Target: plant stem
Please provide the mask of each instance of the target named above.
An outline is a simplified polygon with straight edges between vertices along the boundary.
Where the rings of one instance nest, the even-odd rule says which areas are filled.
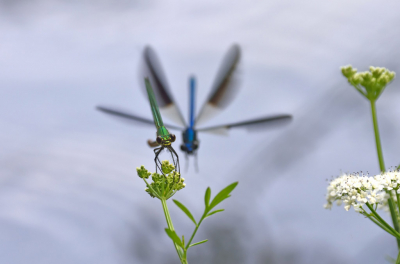
[[[206,213],[208,213],[207,211],[205,212],[204,213],[200,220],[196,226],[196,227],[193,232],[190,239],[189,240],[186,246],[186,249],[188,249],[194,237],[197,232],[198,229],[200,225],[204,219],[206,215]]]
[[[400,264],[400,251],[399,251],[395,264]]]
[[[373,123],[375,136],[376,146],[378,157],[380,169],[381,173],[385,171],[385,166],[383,156],[381,143],[380,138],[378,123],[377,118],[375,101],[374,100],[370,100]]]
[[[144,182],[145,182],[147,187],[151,190],[152,194],[159,199],[161,199],[158,195],[157,193],[146,180],[146,179],[143,178]]]
[[[174,228],[172,222],[167,205],[166,201],[167,200],[162,198],[161,200],[160,198],[163,208],[163,209],[168,227],[171,231],[174,231]],[[188,264],[187,260],[184,257],[179,247],[175,242],[174,245],[180,260],[182,264]]]
[[[395,205],[394,207],[394,202],[391,192],[390,194],[390,198],[388,199],[388,203],[391,214],[392,219],[394,227],[397,232],[399,232],[399,225],[397,215],[397,211]],[[397,242],[399,250],[400,250],[400,239],[397,239]]]
[[[397,203],[399,212],[400,210],[400,195],[396,190],[395,194],[396,192]]]
[[[399,233],[394,229],[385,221],[380,216],[373,208],[369,203],[366,203],[367,207],[369,208],[371,212],[374,216],[377,221],[378,221],[384,226],[392,232],[396,237],[396,238],[400,238],[400,233]]]
[[[373,121],[374,130],[376,145],[377,152],[379,163],[381,173],[385,171],[385,167],[382,149],[380,138],[378,123],[377,118],[376,108],[375,101],[374,99],[370,99],[371,108],[371,112]],[[397,215],[397,211],[395,207],[393,198],[391,193],[388,194],[390,194],[390,198],[388,199],[388,203],[392,220],[396,231],[398,232],[400,231],[398,219]],[[397,243],[399,251],[400,251],[400,240],[398,237],[397,239]]]
[[[380,222],[373,217],[375,216],[372,216],[367,213],[363,215],[365,216],[369,219],[374,223],[380,227],[385,231],[395,237],[397,236],[390,230]]]

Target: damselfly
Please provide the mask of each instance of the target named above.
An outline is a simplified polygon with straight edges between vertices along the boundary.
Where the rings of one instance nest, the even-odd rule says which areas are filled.
[[[287,114],[273,115],[241,122],[234,123],[202,128],[197,128],[199,124],[204,122],[223,110],[232,100],[238,88],[237,76],[237,69],[240,59],[240,49],[238,45],[233,45],[229,50],[225,56],[216,77],[209,96],[196,118],[195,111],[195,78],[190,76],[189,83],[190,96],[189,111],[189,122],[187,123],[178,108],[173,98],[160,63],[153,49],[149,46],[144,49],[143,56],[144,67],[141,76],[149,78],[153,86],[156,100],[163,114],[182,126],[178,126],[167,124],[163,126],[169,129],[182,131],[183,142],[180,147],[187,159],[189,154],[197,157],[197,151],[199,147],[199,141],[197,136],[197,132],[208,132],[216,134],[227,134],[227,131],[232,128],[245,128],[249,130],[266,128],[272,125],[290,120],[292,116]],[[151,120],[130,113],[126,111],[117,110],[112,108],[99,106],[97,109],[109,114],[140,122],[143,124],[153,124]],[[158,141],[148,140],[149,146],[154,147],[161,145]],[[155,151],[160,151],[158,147]]]
[[[152,87],[148,78],[145,78],[145,85],[149,100],[155,126],[157,130],[156,134],[157,136],[155,141],[159,147],[154,149],[155,157],[156,171],[157,173],[159,169],[163,175],[164,173],[162,169],[162,164],[159,158],[160,154],[165,148],[170,151],[175,169],[179,174],[180,172],[179,158],[176,152],[173,148],[171,144],[176,140],[176,136],[174,134],[170,134],[168,130],[164,125],[158,106]]]

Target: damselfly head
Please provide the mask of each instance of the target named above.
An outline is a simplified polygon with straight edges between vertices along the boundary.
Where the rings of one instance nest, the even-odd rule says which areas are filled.
[[[168,134],[170,135],[161,136],[157,136],[156,141],[159,145],[166,146],[170,146],[172,142],[174,142],[176,140],[176,136],[173,134]]]

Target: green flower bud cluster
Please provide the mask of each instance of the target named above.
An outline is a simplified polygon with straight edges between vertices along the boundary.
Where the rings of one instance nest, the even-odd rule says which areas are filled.
[[[395,73],[391,72],[387,69],[382,67],[370,67],[370,71],[362,72],[358,73],[357,70],[350,65],[341,67],[342,74],[347,78],[349,83],[353,86],[363,95],[368,99],[373,101],[377,100],[385,88],[387,84],[391,82],[395,77]]]
[[[173,164],[171,164],[168,160],[164,160],[163,162],[162,160],[161,167],[164,174],[168,174],[172,172],[175,168]]]
[[[179,172],[175,171],[175,167],[168,161],[163,161],[161,167],[164,174],[153,173],[153,175],[142,166],[137,169],[138,176],[143,179],[146,183],[147,187],[144,191],[148,192],[151,197],[156,197],[160,199],[164,199],[166,200],[170,198],[178,191],[185,187],[184,178],[181,178]],[[146,180],[151,174],[152,183],[149,184]]]
[[[146,168],[142,165],[141,167],[137,167],[137,173],[140,178],[148,179],[151,174],[147,169],[144,169]]]

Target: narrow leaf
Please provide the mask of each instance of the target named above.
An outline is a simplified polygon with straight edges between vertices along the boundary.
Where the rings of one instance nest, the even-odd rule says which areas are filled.
[[[171,230],[167,228],[165,230],[167,234],[171,239],[172,241],[178,245],[183,248],[182,242],[179,237],[176,233],[176,232]]]
[[[208,241],[208,239],[195,243],[191,244],[189,247],[189,248],[197,245],[202,244]]]
[[[221,202],[231,196],[229,195],[235,188],[238,184],[238,182],[234,182],[222,190],[215,196],[210,205],[208,209],[210,210],[220,203]]]
[[[396,169],[396,170],[400,170],[400,164]]]
[[[191,213],[183,204],[176,200],[173,200],[173,201],[187,216],[193,221],[196,226],[197,226],[197,224],[192,214]]]
[[[209,186],[206,190],[205,197],[205,207],[207,208],[209,206],[211,194],[211,190]]]
[[[226,209],[221,209],[213,211],[206,215],[208,216],[205,217],[208,217],[217,213],[224,211]]]

